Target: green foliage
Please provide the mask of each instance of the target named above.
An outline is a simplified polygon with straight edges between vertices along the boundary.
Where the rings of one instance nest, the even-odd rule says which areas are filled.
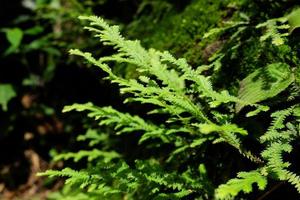
[[[82,150],[78,152],[74,153],[70,153],[60,154],[54,158],[54,161],[63,160],[73,159],[75,163],[86,157],[87,158],[89,162],[98,158],[99,157],[103,157],[105,162],[107,162],[111,161],[111,160],[119,157],[119,155],[115,152],[106,152],[95,149],[91,150]]]
[[[229,199],[232,197],[236,197],[238,193],[242,191],[246,193],[250,193],[252,190],[252,184],[257,183],[258,187],[261,191],[265,189],[267,184],[267,180],[266,177],[262,176],[258,171],[252,171],[248,172],[239,172],[236,179],[232,179],[225,184],[219,186],[216,192],[216,199]]]
[[[272,43],[273,44],[277,46],[284,44],[284,37],[288,36],[288,34],[287,32],[283,33],[280,33],[279,30],[286,30],[290,28],[290,26],[284,23],[286,23],[288,19],[289,18],[283,17],[281,18],[277,18],[269,20],[268,20],[265,22],[257,25],[256,28],[266,28],[266,33],[260,37],[260,41],[263,42],[269,39],[271,39]],[[278,23],[281,23],[279,26]]]
[[[86,50],[72,49],[71,54],[81,57],[105,73],[105,79],[118,87],[130,111],[123,107],[113,106],[98,107],[91,103],[67,105],[62,112],[76,111],[85,113],[96,122],[99,128],[91,125],[85,135],[78,136],[77,141],[88,141],[89,148],[75,152],[62,153],[54,157],[54,161],[63,160],[83,161],[83,166],[46,171],[38,174],[44,176],[66,178],[66,187],[51,197],[54,199],[224,199],[259,198],[256,190],[268,190],[273,181],[287,181],[300,192],[300,177],[292,167],[294,161],[287,157],[299,144],[297,140],[299,133],[299,84],[297,80],[300,65],[295,46],[289,41],[292,35],[288,33],[288,17],[266,16],[240,12],[249,2],[232,2],[225,7],[240,11],[224,18],[221,24],[205,34],[201,28],[194,30],[192,41],[199,37],[202,45],[209,45],[212,39],[218,45],[204,59],[195,66],[191,58],[176,58],[170,52],[144,48],[142,44],[150,46],[152,41],[162,39],[152,46],[159,45],[158,50],[165,47],[160,42],[166,40],[167,25],[157,31],[157,35],[143,40],[128,40],[123,37],[118,26],[107,23],[104,19],[94,16],[79,18],[87,25],[85,29],[91,32],[108,50],[106,56],[99,56]],[[153,8],[161,7],[153,12],[157,14],[155,23],[162,24],[172,18],[171,3],[164,1],[144,1],[138,13],[143,11],[149,4]],[[182,14],[197,8],[204,9],[210,2],[194,1],[181,12]],[[129,66],[135,76],[122,76],[114,70],[115,66]],[[193,20],[188,16],[188,23],[179,23],[187,29],[201,26],[201,24],[191,25]],[[213,1],[212,6],[208,6],[207,10],[216,10],[225,5]],[[212,24],[221,19],[219,15],[212,17]],[[175,37],[181,43],[186,34]],[[229,179],[236,170],[238,174],[236,178]],[[138,111],[130,110],[131,106],[138,106]],[[171,48],[172,53],[184,54]],[[175,20],[185,15],[176,14]],[[141,18],[139,23],[149,20]],[[143,26],[147,30],[151,27]],[[273,119],[269,123],[269,116]]]
[[[294,78],[289,66],[284,63],[274,63],[262,68],[258,69],[249,75],[244,79],[240,83],[239,95],[238,97],[243,100],[248,102],[255,103],[259,102],[264,100],[275,96],[279,93],[286,89],[294,80]],[[236,107],[238,113],[242,108],[241,104],[237,104]]]
[[[260,190],[265,189],[267,182],[267,176],[277,179],[287,181],[294,185],[299,192],[300,187],[299,176],[293,172],[289,171],[288,168],[292,163],[283,161],[283,157],[284,153],[291,153],[293,148],[291,144],[292,141],[299,137],[299,117],[297,120],[298,125],[294,125],[289,122],[285,123],[287,117],[291,115],[298,117],[299,113],[299,107],[292,107],[287,109],[275,112],[272,114],[273,120],[267,132],[263,135],[260,138],[261,143],[266,143],[265,149],[262,151],[261,155],[265,162],[263,167],[251,172],[241,172],[237,175],[239,179],[232,179],[225,184],[224,185],[220,185],[216,192],[216,199],[229,199],[236,196],[239,192],[243,191],[246,193],[252,192],[252,184],[257,183]]]
[[[300,27],[300,10],[299,8],[295,10],[291,13],[290,14],[288,17],[288,21],[290,26],[290,32],[292,32],[296,29]]]
[[[135,169],[131,169],[126,163],[122,162],[115,164],[105,164],[94,166],[87,171],[76,171],[66,168],[61,171],[54,171],[50,170],[39,175],[47,175],[51,177],[61,176],[64,177],[68,177],[66,181],[70,185],[79,185],[80,188],[87,188],[87,192],[91,195],[85,197],[84,199],[92,198],[96,196],[101,196],[105,199],[114,198],[127,198],[131,199],[135,196],[140,199],[145,192],[147,192],[146,197],[151,197],[155,199],[180,199],[188,195],[193,192],[197,191],[205,190],[200,182],[201,180],[193,180],[191,176],[191,172],[187,171],[182,174],[168,173],[164,172],[156,162],[150,160],[146,162],[142,161],[136,162]],[[160,187],[170,191],[181,191],[170,193],[171,192],[158,193]],[[95,172],[91,175],[91,170]],[[108,186],[112,183],[113,181],[113,186]]]
[[[8,105],[7,105],[10,100],[15,97],[16,97],[16,93],[12,85],[10,84],[0,84],[0,105],[2,106],[2,110],[5,111],[9,110],[8,109]]]
[[[4,29],[5,34],[6,32],[6,37],[10,44],[10,47],[6,50],[4,54],[7,55],[16,51],[20,45],[23,37],[23,31],[21,29],[17,28],[13,28],[9,29]]]
[[[295,186],[299,193],[300,191],[300,184],[299,180],[300,180],[299,176],[292,172],[287,169],[292,163],[283,161],[283,153],[291,153],[293,147],[290,143],[298,137],[299,137],[299,107],[292,107],[285,110],[277,111],[272,114],[273,120],[271,126],[267,132],[261,137],[261,141],[268,144],[267,148],[261,154],[263,158],[267,161],[266,166],[267,173],[272,173],[281,180],[285,180],[289,182]],[[292,124],[291,122],[285,122],[287,117],[292,115],[292,116],[296,117],[296,124]]]

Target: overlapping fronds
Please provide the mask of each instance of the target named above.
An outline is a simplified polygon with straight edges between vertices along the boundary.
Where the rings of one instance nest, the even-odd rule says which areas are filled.
[[[120,33],[119,26],[111,26],[101,18],[92,16],[79,18],[90,23],[85,29],[93,33],[105,45],[112,47],[115,53],[111,55],[99,58],[95,58],[92,54],[75,49],[69,52],[73,55],[81,56],[91,64],[100,68],[107,75],[106,79],[119,86],[121,94],[125,94],[125,103],[129,102],[152,105],[147,111],[139,111],[145,115],[155,115],[156,119],[149,118],[118,111],[112,107],[97,107],[91,103],[67,105],[63,111],[68,112],[73,110],[87,113],[88,117],[93,118],[103,130],[99,131],[94,127],[85,134],[78,137],[79,141],[90,141],[89,145],[93,146],[93,150],[83,150],[76,153],[64,153],[56,156],[56,160],[66,160],[71,159],[76,162],[85,159],[89,160],[86,169],[77,171],[67,168],[60,171],[50,170],[40,175],[67,177],[66,184],[86,190],[91,198],[95,195],[102,195],[104,199],[115,195],[117,199],[176,199],[189,198],[210,199],[214,197],[218,199],[234,199],[243,193],[247,194],[254,190],[252,184],[257,184],[259,190],[264,190],[267,186],[268,179],[273,179],[290,182],[299,191],[300,187],[299,176],[289,170],[290,162],[284,160],[284,155],[291,152],[293,148],[292,142],[299,136],[299,108],[295,102],[291,102],[292,107],[276,112],[269,111],[273,120],[265,133],[259,132],[260,138],[253,138],[257,133],[253,133],[248,130],[249,126],[239,122],[244,120],[242,109],[255,108],[245,116],[256,117],[262,111],[268,111],[273,105],[264,106],[258,103],[275,97],[282,92],[287,90],[294,82],[295,78],[293,66],[284,62],[273,62],[248,73],[240,83],[240,88],[216,88],[211,74],[218,71],[223,58],[229,59],[226,51],[216,56],[215,62],[209,65],[204,65],[197,68],[193,67],[183,58],[177,59],[167,51],[162,52],[152,49],[144,49],[139,41],[127,40]],[[211,148],[205,149],[221,142],[226,143],[226,147],[234,148],[240,157],[245,157],[254,163],[254,170],[247,172],[239,172],[236,178],[230,180],[214,190],[206,172],[203,168],[195,169],[195,165],[202,166],[202,161],[224,166],[224,164],[206,155]],[[138,138],[137,146],[142,145],[142,150],[152,150],[142,159],[129,159],[120,152],[113,151],[109,148],[99,149],[111,135],[115,137],[134,136]],[[273,44],[280,46],[286,35],[275,31],[274,25],[287,22],[271,20],[257,26],[256,28],[266,27],[266,34],[261,38],[261,42],[272,40]],[[240,30],[230,37],[228,43],[241,40],[239,35],[248,28],[250,22],[247,18],[245,22],[236,23],[228,28],[215,29],[206,36],[236,28]],[[120,63],[130,64],[135,67],[136,78],[125,78],[115,73],[112,69],[114,64]],[[262,151],[256,151],[248,150],[244,144],[247,139],[256,141]],[[162,155],[155,152],[157,149],[165,151]],[[237,50],[240,43],[229,51]],[[163,123],[160,117],[166,120]],[[235,91],[237,96],[233,95]]]

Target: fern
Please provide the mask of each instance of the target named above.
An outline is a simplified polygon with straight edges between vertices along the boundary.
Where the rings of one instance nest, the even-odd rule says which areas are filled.
[[[267,161],[266,166],[269,173],[273,173],[281,180],[285,180],[293,184],[297,188],[298,192],[300,192],[299,188],[300,184],[299,180],[300,180],[299,176],[292,172],[287,169],[291,163],[283,161],[283,154],[291,152],[293,148],[291,142],[298,137],[298,131],[293,124],[289,123],[285,123],[286,118],[291,115],[297,113],[298,107],[292,107],[284,110],[278,111],[272,114],[273,118],[274,118],[268,131],[261,138],[262,142],[268,143],[267,147],[262,153],[262,157]]]
[[[272,120],[271,125],[268,130],[264,135],[260,137],[261,142],[272,141],[282,138],[288,139],[290,137],[289,132],[285,132],[285,134],[282,134],[277,131],[281,129],[285,128],[284,121],[288,116],[292,114],[293,110],[293,108],[289,108],[284,110],[272,113],[271,117],[273,117],[273,122]]]
[[[86,140],[90,141],[89,144],[89,146],[94,146],[100,143],[103,143],[107,141],[108,139],[108,135],[106,134],[99,134],[97,130],[93,129],[88,129],[86,133],[82,135],[80,135],[77,137],[77,141],[88,141]]]
[[[116,164],[105,164],[99,165],[94,169],[94,173],[91,174],[91,169],[89,175],[84,171],[76,171],[66,168],[61,171],[57,171],[49,170],[45,173],[41,173],[38,175],[46,175],[50,177],[54,177],[58,176],[67,177],[66,184],[71,185],[79,184],[80,188],[87,188],[89,192],[100,192],[106,198],[114,194],[121,194],[127,192],[138,193],[146,187],[148,188],[148,195],[153,197],[155,199],[167,199],[171,197],[176,197],[176,200],[195,192],[199,192],[199,190],[204,190],[202,184],[195,181],[190,181],[191,179],[188,171],[179,176],[174,173],[169,173],[163,172],[161,168],[150,160],[149,162],[136,162],[136,169],[130,169],[128,165],[123,162]],[[159,194],[158,192],[161,187],[168,189],[173,192]],[[114,189],[111,185],[112,179],[116,186],[120,189]]]
[[[70,54],[74,54],[85,57],[89,61],[99,67],[104,71],[108,73],[110,79],[114,82],[119,84],[121,88],[121,93],[130,93],[134,95],[124,101],[137,101],[143,103],[148,103],[163,107],[159,112],[166,112],[172,115],[180,115],[187,112],[194,118],[201,122],[206,122],[213,125],[215,124],[206,115],[200,108],[199,104],[195,105],[183,87],[186,81],[193,81],[200,94],[204,97],[208,98],[209,105],[220,105],[221,103],[236,102],[245,105],[259,106],[259,105],[247,102],[230,95],[224,91],[220,93],[213,90],[211,84],[207,78],[191,68],[184,59],[176,59],[167,52],[162,53],[151,49],[148,51],[142,48],[139,42],[125,40],[120,34],[116,26],[111,27],[100,18],[94,17],[81,17],[81,19],[90,21],[91,26],[101,27],[102,31],[93,27],[86,27],[86,29],[97,33],[96,37],[100,37],[100,40],[105,44],[114,46],[119,52],[113,56],[101,58],[97,60],[88,53],[84,53],[78,50],[72,50]],[[161,86],[155,79],[150,79],[143,75],[141,77],[142,82],[133,79],[127,80],[118,77],[113,73],[105,62],[109,61],[125,62],[137,65],[137,70],[141,73],[148,74],[148,77],[153,76],[162,82]],[[239,140],[231,133],[227,132],[225,136],[234,146],[240,150],[239,145]],[[171,77],[175,77],[178,82],[171,81]],[[166,62],[173,64],[174,65],[167,65]]]
[[[103,157],[104,158],[104,162],[109,162],[114,159],[117,158],[121,157],[120,156],[118,153],[114,152],[106,152],[95,149],[91,150],[82,150],[78,152],[70,153],[72,152],[66,153],[62,153],[54,157],[53,161],[64,160],[73,159],[75,163],[86,157],[89,162],[99,158],[99,157]]]
[[[284,38],[290,34],[286,31],[291,27],[285,23],[288,21],[288,17],[280,17],[282,18],[277,18],[268,20],[265,22],[261,23],[256,26],[256,28],[260,29],[261,28],[265,28],[266,30],[265,34],[264,34],[260,37],[260,41],[263,42],[269,39],[271,39],[272,44],[276,45],[277,46],[281,45],[285,43],[285,39]],[[287,32],[281,33],[280,33],[280,30],[284,30]]]
[[[87,113],[87,116],[94,119],[101,128],[99,132],[95,126],[85,134],[78,137],[79,141],[88,141],[93,150],[83,150],[76,153],[65,153],[55,156],[55,160],[63,160],[72,159],[76,162],[82,159],[88,159],[88,164],[86,168],[78,171],[67,168],[60,171],[50,170],[40,174],[52,177],[67,177],[66,183],[72,188],[79,187],[88,193],[81,198],[100,196],[106,199],[113,196],[117,199],[180,199],[196,197],[200,199],[232,199],[243,193],[249,193],[253,190],[252,186],[256,183],[259,190],[264,190],[269,179],[287,181],[296,187],[299,192],[299,176],[288,170],[291,163],[283,159],[284,154],[292,152],[292,142],[299,134],[299,108],[295,103],[291,102],[293,106],[287,109],[275,112],[270,111],[273,120],[265,133],[261,135],[259,142],[263,151],[258,155],[247,149],[244,144],[244,139],[250,138],[257,133],[251,133],[244,124],[239,122],[245,120],[241,110],[248,106],[255,107],[246,116],[251,117],[269,109],[274,105],[262,105],[258,103],[274,97],[280,93],[287,90],[294,81],[294,69],[284,62],[273,62],[265,67],[260,67],[245,75],[240,88],[230,88],[216,87],[214,79],[228,52],[222,52],[214,57],[215,61],[207,65],[202,65],[197,68],[192,67],[184,58],[176,58],[166,51],[162,52],[152,49],[144,49],[139,41],[127,40],[121,35],[118,26],[112,26],[106,23],[102,18],[93,16],[79,18],[88,21],[90,25],[84,28],[95,34],[104,45],[110,46],[117,52],[112,55],[99,58],[95,58],[92,54],[75,49],[70,51],[72,55],[80,56],[106,73],[106,79],[119,86],[121,94],[125,96],[124,104],[129,102],[152,105],[146,114],[154,116],[157,120],[153,120],[126,112],[121,112],[110,106],[104,107],[97,107],[91,103],[70,105],[65,107],[63,112],[77,111]],[[221,142],[226,143],[243,157],[248,158],[256,167],[251,171],[238,173],[237,178],[231,179],[214,190],[213,184],[203,167],[197,171],[197,166],[203,166],[202,162],[208,162],[217,166],[225,166],[224,162],[206,155],[211,153],[211,146]],[[120,135],[138,137],[140,151],[152,150],[140,159],[136,159],[135,155],[126,156],[119,152],[113,151],[114,145],[104,143],[112,136],[116,137]],[[234,24],[229,28],[219,30],[215,29],[209,34],[226,32],[230,29],[240,28],[238,32],[231,36],[227,44],[241,39],[240,35],[247,31],[250,21]],[[112,70],[113,65],[122,63],[129,64],[135,67],[136,78],[123,78]],[[274,21],[269,21],[264,24],[260,24],[257,28],[267,27],[268,34],[261,42],[270,38],[278,44],[273,32]],[[234,159],[224,151],[222,155],[226,159]],[[164,118],[166,122],[161,122],[160,116]],[[156,151],[165,152],[159,156]],[[240,47],[234,46],[233,51]],[[73,195],[80,196],[80,192]]]
[[[216,199],[233,199],[233,197],[237,196],[238,193],[243,191],[245,193],[250,193],[252,190],[252,186],[255,182],[260,190],[264,190],[265,189],[267,184],[267,180],[266,177],[262,176],[260,172],[258,171],[252,171],[248,172],[239,172],[236,179],[232,179],[225,184],[224,185],[220,185],[216,191]]]
[[[154,124],[145,121],[141,118],[137,116],[132,116],[126,112],[126,114],[119,112],[111,107],[106,107],[102,108],[94,106],[91,102],[86,104],[75,104],[71,106],[66,106],[63,111],[66,112],[73,110],[82,111],[87,111],[89,112],[88,116],[96,120],[100,120],[99,125],[105,125],[113,128],[113,129],[117,135],[129,133],[138,132],[137,131],[145,133],[141,138],[140,143],[150,138],[160,138],[164,142],[168,142],[170,139],[170,134],[178,132],[187,131],[183,129],[166,130]]]
[[[48,171],[43,173],[39,173],[38,175],[46,175],[50,177],[54,177],[58,176],[63,177],[67,177],[66,182],[66,184],[72,185],[76,185],[79,184],[79,187],[82,188],[90,187],[90,190],[94,189],[93,188],[93,183],[97,183],[97,186],[101,178],[101,176],[95,174],[91,175],[90,173],[83,171],[76,171],[72,169],[68,168],[66,168],[61,171],[49,170]],[[100,186],[100,185],[98,186],[99,188]]]
[[[226,199],[231,197],[235,197],[241,191],[248,192],[253,191],[251,187],[252,183],[257,182],[260,189],[264,189],[266,185],[268,176],[276,179],[281,180],[287,181],[294,185],[299,192],[300,180],[299,176],[292,172],[287,169],[292,163],[284,161],[283,157],[284,153],[290,153],[293,148],[290,143],[299,136],[297,128],[293,124],[289,123],[285,123],[286,118],[292,115],[297,116],[298,110],[298,106],[294,106],[283,110],[277,111],[272,114],[273,120],[269,128],[264,135],[260,136],[260,142],[267,144],[264,150],[262,151],[261,156],[265,162],[262,168],[248,174],[244,174],[245,176],[238,175],[239,179],[233,179],[229,180],[226,184],[220,185],[216,192],[216,196],[220,199]],[[263,181],[260,184],[259,181]]]
[[[129,41],[124,39],[119,33],[118,27],[114,26],[110,28],[109,25],[100,18],[94,17],[81,17],[81,19],[90,20],[91,26],[96,25],[102,28],[103,30],[96,29],[93,27],[85,27],[89,30],[98,33],[95,37],[100,37],[100,39],[104,44],[114,46],[119,52],[113,56],[101,58],[98,60],[94,59],[89,53],[84,53],[78,50],[70,50],[71,54],[82,56],[92,63],[99,67],[104,71],[108,73],[113,82],[118,83],[122,88],[120,93],[130,92],[139,95],[138,99],[133,98],[129,99],[149,103],[147,98],[143,98],[144,95],[158,94],[168,102],[172,104],[174,103],[187,109],[194,115],[199,118],[206,121],[208,120],[205,116],[190,100],[186,95],[184,89],[185,81],[193,81],[196,85],[197,90],[206,97],[207,97],[213,100],[214,104],[218,105],[222,103],[234,102],[238,102],[244,105],[250,105],[259,106],[239,99],[232,96],[225,92],[219,93],[213,90],[211,84],[207,78],[201,75],[190,67],[184,59],[176,59],[167,52],[162,53],[151,49],[147,51],[136,41]],[[161,86],[169,86],[160,88],[154,80],[147,84],[147,88],[133,79],[128,81],[120,78],[113,74],[106,63],[104,63],[109,61],[124,62],[134,64],[138,66],[138,71],[144,73],[155,76],[157,78],[164,84]],[[164,64],[163,62],[168,62],[175,65],[171,66]],[[177,91],[175,93],[171,91]]]

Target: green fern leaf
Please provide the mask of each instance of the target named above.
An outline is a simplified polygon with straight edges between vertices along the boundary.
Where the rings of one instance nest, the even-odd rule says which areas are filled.
[[[237,196],[240,192],[249,193],[252,191],[252,186],[255,182],[257,184],[259,189],[261,190],[265,189],[266,185],[267,185],[267,181],[266,177],[261,175],[262,174],[258,171],[252,171],[248,172],[239,172],[236,178],[230,180],[225,184],[219,186],[216,191],[215,195],[216,199],[220,199],[221,200],[226,199],[230,199]]]

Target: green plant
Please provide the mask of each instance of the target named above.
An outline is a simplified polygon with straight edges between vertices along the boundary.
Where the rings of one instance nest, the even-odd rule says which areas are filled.
[[[3,111],[7,111],[8,107],[7,105],[10,100],[16,96],[16,94],[15,90],[14,90],[12,85],[8,84],[0,84],[0,103]]]
[[[249,192],[266,189],[269,180],[288,181],[299,191],[300,184],[298,175],[289,169],[290,162],[283,161],[283,156],[293,150],[293,143],[299,135],[299,106],[296,101],[281,100],[279,93],[288,92],[291,99],[299,98],[299,93],[293,93],[293,88],[298,87],[295,77],[299,65],[288,64],[287,59],[291,63],[299,61],[292,54],[254,69],[251,65],[247,70],[223,80],[226,65],[230,64],[237,50],[243,45],[242,40],[254,28],[247,22],[239,22],[222,29],[213,29],[214,33],[223,34],[233,29],[238,30],[228,38],[223,48],[214,54],[209,65],[203,65],[193,69],[184,58],[177,59],[168,52],[163,52],[153,49],[145,50],[137,40],[126,40],[120,33],[118,26],[110,26],[101,17],[80,17],[81,20],[89,21],[90,25],[86,29],[94,33],[104,45],[110,46],[117,51],[114,55],[97,58],[93,57],[91,53],[81,51],[77,49],[69,51],[73,55],[80,56],[106,73],[106,79],[119,86],[121,94],[125,96],[125,103],[146,105],[140,116],[119,111],[111,107],[98,107],[90,103],[65,106],[64,113],[74,110],[88,113],[88,117],[95,119],[102,128],[98,131],[89,131],[77,139],[89,141],[93,149],[59,155],[54,159],[72,159],[76,161],[87,158],[86,166],[79,170],[67,168],[60,170],[49,170],[39,174],[54,177],[66,177],[66,188],[60,193],[53,194],[53,198],[92,199],[102,198],[111,199],[231,199]],[[240,159],[240,163],[251,162],[252,170],[247,172],[240,168],[237,178],[231,179],[227,183],[216,186],[228,180],[230,175],[223,173],[229,161],[235,162]],[[264,134],[257,129],[248,133],[247,122],[260,116],[272,115],[273,120]],[[110,67],[111,63],[127,63],[135,66],[137,78],[124,78],[114,73]],[[138,144],[132,146],[134,154],[129,156],[123,151],[115,151],[124,141],[115,142],[116,136],[123,138],[138,138]],[[261,34],[257,34],[248,39],[262,42],[260,49],[269,48],[278,53],[286,52],[282,43],[260,40]],[[290,106],[284,109],[275,109],[276,102],[288,102]],[[220,147],[220,152],[224,158],[219,160],[211,146]],[[253,141],[262,151],[255,151],[256,147],[248,147],[247,140]],[[228,78],[235,83],[241,80],[241,86],[227,82]],[[255,51],[247,54],[246,60],[258,52]],[[253,183],[257,183],[258,189],[252,189]],[[242,63],[239,70],[246,66]],[[214,165],[211,169],[206,167]]]

